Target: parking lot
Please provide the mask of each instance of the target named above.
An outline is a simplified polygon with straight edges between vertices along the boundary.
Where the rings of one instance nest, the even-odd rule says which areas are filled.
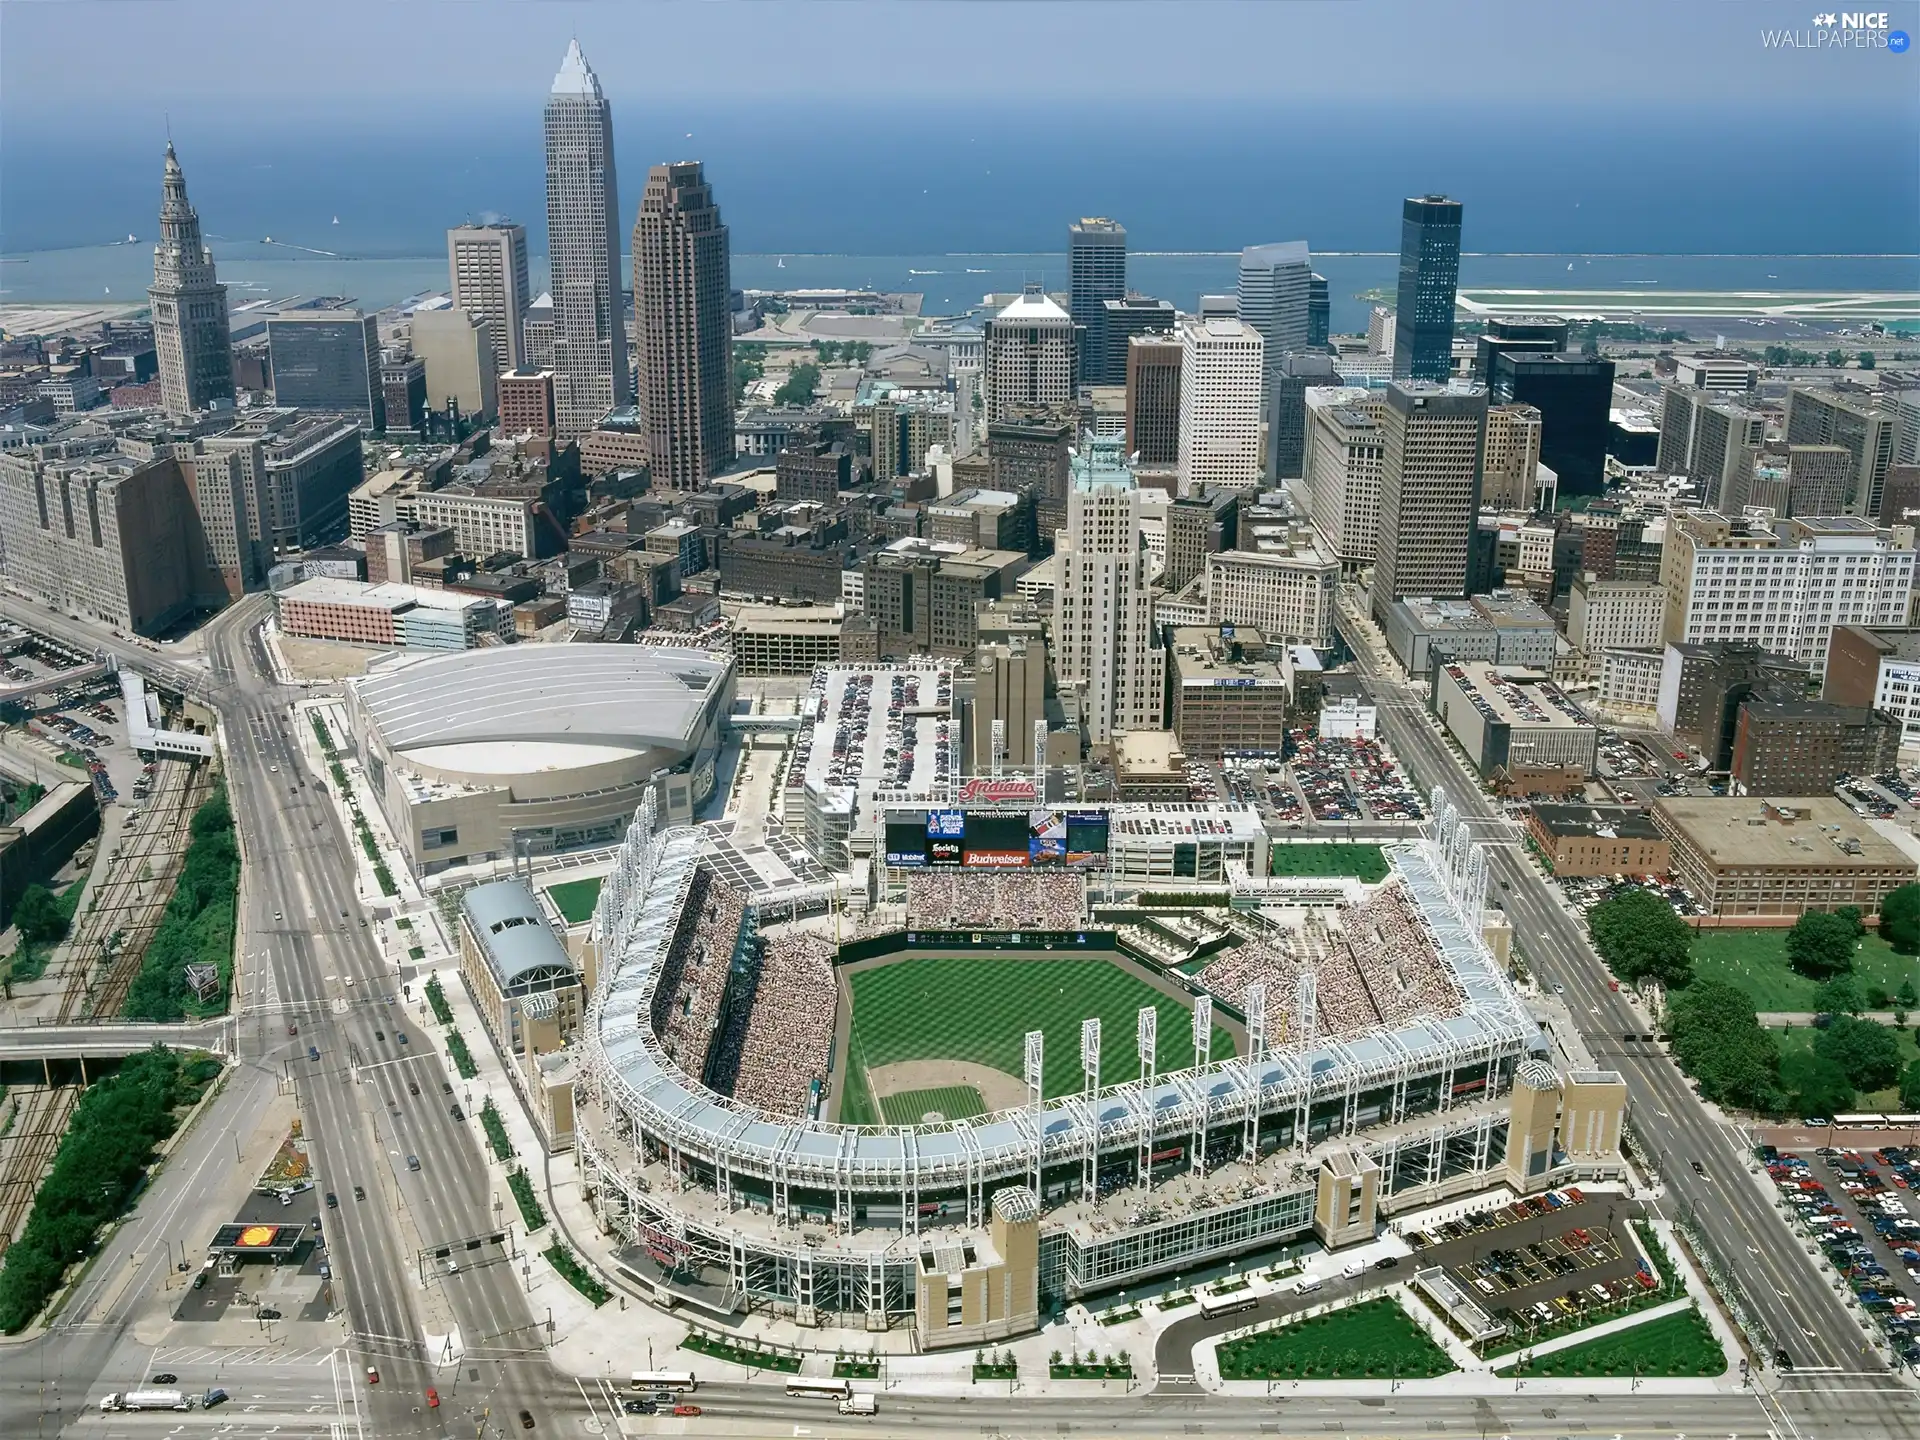
[[[1771,1180],[1802,1232],[1813,1239],[1900,1359],[1920,1373],[1920,1307],[1913,1298],[1920,1285],[1920,1222],[1913,1215],[1920,1207],[1920,1147],[1887,1146],[1876,1150],[1820,1147],[1810,1152],[1763,1145],[1758,1152]]]
[[[1415,821],[1425,818],[1423,803],[1401,767],[1375,742],[1362,739],[1329,739],[1298,730],[1293,735],[1292,775],[1315,821]]]

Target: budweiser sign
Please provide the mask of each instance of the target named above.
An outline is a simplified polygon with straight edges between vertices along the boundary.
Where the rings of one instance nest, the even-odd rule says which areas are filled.
[[[968,780],[962,785],[958,797],[959,803],[998,803],[1031,802],[1036,799],[1036,788],[1031,778],[989,778],[977,777]]]

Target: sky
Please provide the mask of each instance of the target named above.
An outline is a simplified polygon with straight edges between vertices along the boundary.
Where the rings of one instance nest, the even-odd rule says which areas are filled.
[[[941,124],[963,105],[1001,97],[1024,103],[1043,97],[1113,103],[1140,86],[1165,99],[1338,102],[1345,106],[1736,106],[1811,104],[1829,121],[1884,108],[1920,115],[1920,55],[1875,51],[1783,52],[1763,48],[1763,28],[1806,28],[1817,8],[1800,0],[1241,0],[1054,3],[1050,0],[727,0],[678,4],[504,0],[12,0],[0,5],[0,122],[35,130],[59,116],[74,124],[152,123],[161,114],[265,106],[247,124],[306,114],[366,126],[381,112],[468,110],[543,91],[575,33],[616,104],[735,98],[744,105],[846,106],[896,99],[925,105],[916,122]],[[1920,0],[1881,0],[1892,27],[1920,35]]]

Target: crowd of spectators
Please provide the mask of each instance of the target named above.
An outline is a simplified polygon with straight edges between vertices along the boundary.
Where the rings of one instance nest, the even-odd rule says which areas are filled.
[[[1398,1027],[1422,1015],[1447,1016],[1459,1013],[1461,1002],[1457,987],[1403,882],[1395,879],[1376,889],[1360,905],[1339,907],[1331,926],[1325,913],[1309,909],[1295,928],[1270,927],[1223,953],[1199,972],[1199,983],[1229,1003],[1244,1008],[1246,991],[1256,983],[1266,986],[1269,1043],[1286,1043],[1298,975],[1306,971],[1315,975],[1318,1037],[1342,1037],[1384,1025]]]
[[[1084,924],[1085,882],[1079,872],[928,870],[910,873],[908,880],[907,917],[909,928],[1062,931],[1076,930]]]
[[[732,1008],[714,1060],[714,1083],[738,1103],[778,1118],[802,1118],[808,1114],[815,1081],[825,1081],[832,1049],[836,998],[834,972],[835,946],[829,937],[807,931],[783,930],[765,936],[748,995]]]
[[[669,1057],[689,1076],[703,1076],[707,1054],[717,1026],[721,1003],[748,906],[743,894],[702,865],[693,870],[655,990],[651,1017],[653,1027]]]

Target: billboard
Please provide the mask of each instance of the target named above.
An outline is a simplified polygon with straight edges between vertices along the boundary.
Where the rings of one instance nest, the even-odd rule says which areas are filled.
[[[1066,864],[1078,867],[1097,867],[1107,865],[1110,840],[1110,818],[1106,811],[1069,811],[1065,817],[1066,843]]]
[[[976,777],[968,779],[962,784],[958,797],[961,804],[1007,804],[1033,801],[1037,799],[1035,784],[1031,778],[1015,776],[1003,777]]]
[[[1002,811],[976,809],[966,812],[962,863],[968,868],[1026,868],[1031,862],[1030,819],[1028,810]]]
[[[903,815],[889,818],[884,828],[885,861],[889,867],[922,868],[928,864],[927,845],[928,841],[927,824],[923,815]]]

